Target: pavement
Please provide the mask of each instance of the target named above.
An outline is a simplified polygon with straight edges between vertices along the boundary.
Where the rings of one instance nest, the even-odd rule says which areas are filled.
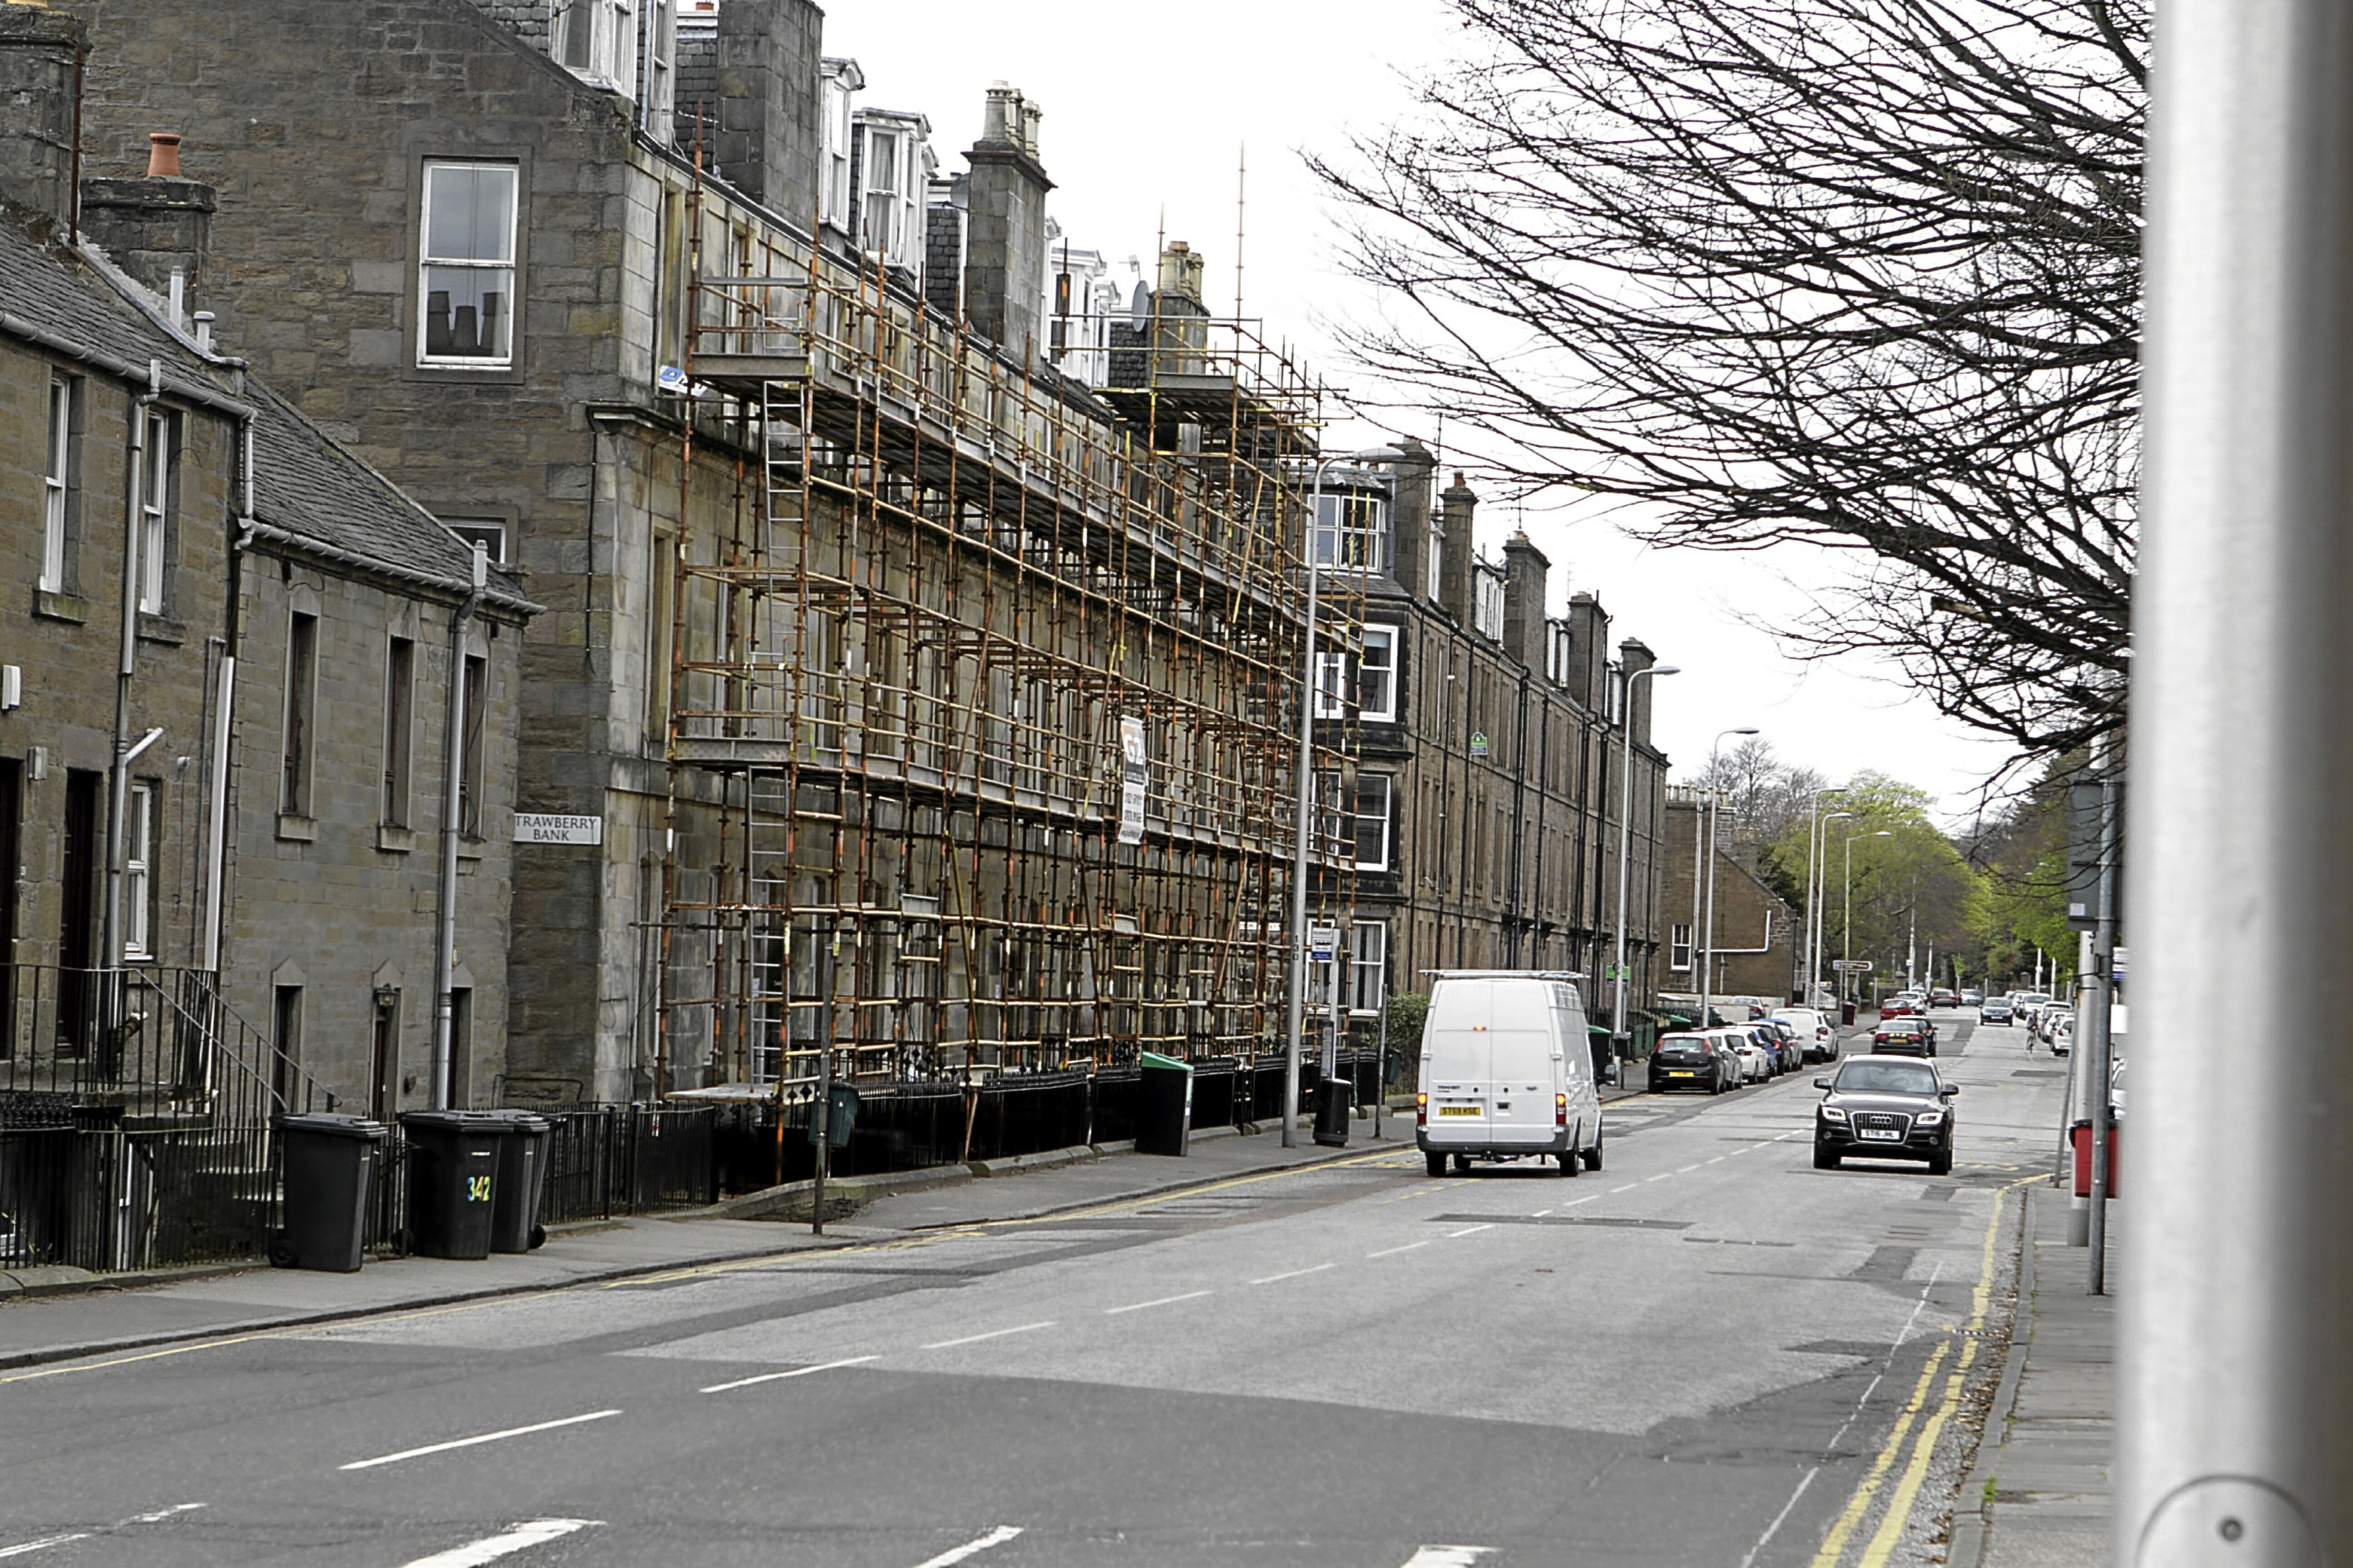
[[[1810,1075],[1718,1096],[1615,1099],[1603,1172],[1492,1163],[1431,1179],[1404,1138],[1280,1164],[1267,1138],[1197,1144],[1181,1190],[1117,1177],[1145,1163],[1127,1156],[880,1200],[819,1250],[791,1227],[751,1222],[636,1222],[617,1234],[729,1236],[748,1224],[755,1251],[683,1265],[658,1241],[600,1279],[587,1254],[431,1266],[445,1281],[463,1270],[565,1266],[493,1297],[375,1310],[345,1298],[332,1319],[290,1323],[280,1289],[362,1286],[404,1263],[349,1277],[251,1275],[135,1292],[219,1313],[201,1337],[0,1371],[0,1553],[58,1567],[301,1563],[326,1568],[588,1568],[669,1560],[854,1568],[1519,1568],[1583,1560],[1622,1568],[1908,1568],[1937,1562],[1977,1449],[1972,1417],[1997,1395],[2021,1192],[2041,1178],[2059,1085],[1957,1029],[1941,1065],[1965,1087],[1955,1173],[1861,1160],[1811,1169]],[[119,1300],[79,1297],[0,1308],[11,1317],[109,1309]]]
[[[1196,1136],[1183,1160],[1125,1151],[975,1181],[955,1167],[956,1186],[878,1200],[813,1236],[807,1224],[720,1217],[715,1212],[634,1217],[557,1228],[539,1251],[463,1261],[415,1257],[372,1260],[354,1275],[222,1265],[104,1277],[67,1269],[37,1270],[34,1291],[0,1300],[0,1369],[226,1335],[248,1334],[387,1311],[427,1308],[496,1297],[526,1295],[683,1268],[870,1244],[899,1233],[1033,1217],[1103,1202],[1151,1195],[1271,1171],[1320,1163],[1374,1147],[1369,1118],[1353,1123],[1349,1150],[1319,1148],[1302,1129],[1294,1149],[1283,1150],[1276,1128],[1248,1136]],[[1384,1117],[1382,1146],[1411,1145],[1412,1118]]]
[[[1990,1413],[1989,1434],[1961,1495],[1949,1561],[1954,1568],[2076,1568],[2107,1559],[2117,1298],[2087,1294],[2089,1252],[2066,1245],[2070,1192],[2052,1183],[2029,1188],[2019,1308],[2004,1377]],[[2105,1275],[2112,1287],[2118,1277],[2116,1240],[2122,1224],[2112,1207]]]

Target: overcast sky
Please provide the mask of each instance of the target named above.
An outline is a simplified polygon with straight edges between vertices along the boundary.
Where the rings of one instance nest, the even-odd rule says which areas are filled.
[[[1289,0],[1198,0],[1183,6],[1117,6],[1036,0],[1008,9],[934,0],[829,0],[826,51],[858,58],[867,79],[861,104],[928,114],[944,171],[956,169],[977,133],[986,88],[1002,79],[1042,106],[1041,160],[1057,184],[1048,207],[1072,243],[1149,262],[1157,235],[1186,241],[1207,258],[1206,295],[1220,314],[1233,308],[1238,163],[1248,160],[1243,308],[1274,338],[1299,345],[1324,378],[1345,387],[1353,378],[1326,326],[1381,308],[1345,271],[1333,211],[1300,163],[1302,149],[1339,155],[1352,132],[1368,134],[1411,109],[1406,74],[1456,53],[1461,35],[1440,0],[1363,0],[1348,6]],[[1839,779],[1873,768],[1933,791],[1956,826],[1966,822],[1978,784],[2006,759],[2002,746],[1978,738],[1900,686],[1894,670],[1852,655],[1831,664],[1800,662],[1742,617],[1793,618],[1839,567],[1801,547],[1734,557],[1644,549],[1608,523],[1497,503],[1482,511],[1480,540],[1493,548],[1521,524],[1551,559],[1555,612],[1575,588],[1596,592],[1614,618],[1616,637],[1637,636],[1684,673],[1662,682],[1656,731],[1679,776],[1700,770],[1716,731],[1754,725],[1786,756]],[[1334,439],[1352,444],[1372,432],[1341,430]],[[1436,447],[1436,428],[1413,432]]]

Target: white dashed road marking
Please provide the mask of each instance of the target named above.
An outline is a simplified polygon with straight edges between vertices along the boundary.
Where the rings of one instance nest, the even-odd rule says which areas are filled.
[[[927,1351],[955,1347],[1007,1336],[1041,1330],[1055,1326],[1054,1320],[1044,1320],[1023,1325],[925,1344],[921,1348]]]
[[[501,1533],[408,1563],[404,1568],[479,1568],[516,1552],[602,1524],[600,1520],[575,1519],[543,1519],[523,1521]]]
[[[1115,1315],[1193,1299],[1208,1295],[1210,1291],[1204,1289],[1154,1299],[1105,1309],[1104,1315]]]
[[[345,1464],[338,1467],[344,1471],[366,1469],[444,1452],[617,1416],[622,1411],[615,1408],[438,1443]]]
[[[1010,1541],[1023,1533],[1022,1527],[1000,1525],[977,1538],[924,1561],[916,1568],[951,1568],[997,1546]]]
[[[700,1392],[707,1394],[726,1392],[752,1385],[800,1377],[839,1368],[867,1363],[879,1358],[874,1355],[865,1355],[780,1372],[755,1375],[702,1388]]]

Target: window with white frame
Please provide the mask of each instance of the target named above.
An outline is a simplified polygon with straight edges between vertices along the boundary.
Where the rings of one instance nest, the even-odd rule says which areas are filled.
[[[483,368],[506,366],[513,358],[518,169],[512,164],[431,162],[425,168],[422,231],[420,365]]]
[[[502,519],[447,517],[442,519],[445,525],[470,547],[478,544],[482,546],[490,565],[502,567],[507,562],[507,526]]]
[[[677,0],[653,0],[649,14],[649,36],[646,50],[649,71],[645,98],[649,130],[659,143],[669,143],[674,135],[675,62],[678,14]]]
[[[145,959],[153,958],[152,923],[155,785],[142,781],[129,786],[124,823],[123,952],[125,959]]]
[[[898,134],[877,127],[865,127],[862,165],[864,201],[860,235],[860,247],[869,254],[891,257],[897,254],[900,243],[900,185],[903,176],[902,139]]]
[[[1349,656],[1343,651],[1319,650],[1315,656],[1315,688],[1314,703],[1314,716],[1320,719],[1342,719],[1347,716],[1346,694],[1348,684]]]
[[[1475,586],[1474,625],[1477,631],[1491,639],[1501,640],[1504,622],[1505,588],[1503,574],[1481,562],[1474,570]]]
[[[635,97],[638,37],[635,21],[635,0],[563,0],[555,19],[554,48],[556,60],[585,79]]]
[[[1361,1015],[1377,1015],[1384,1005],[1386,987],[1387,923],[1362,920],[1352,927],[1350,948],[1350,1006],[1353,1012]]]
[[[1386,496],[1359,493],[1326,493],[1315,498],[1317,509],[1315,548],[1318,565],[1376,574],[1387,570],[1390,509]]]
[[[1676,923],[1671,928],[1670,969],[1679,970],[1691,969],[1693,958],[1693,927],[1687,923]]]
[[[142,461],[138,573],[138,609],[143,613],[159,616],[166,611],[172,538],[171,527],[176,461],[174,439],[174,422],[170,414],[151,409],[144,416],[145,450]]]
[[[818,222],[846,234],[853,218],[851,175],[854,95],[863,85],[862,74],[854,61],[829,58],[822,62],[820,86],[820,154]]]
[[[1356,698],[1359,719],[1367,722],[1394,722],[1398,715],[1398,650],[1401,638],[1399,627],[1369,623],[1363,630],[1364,643],[1357,668]]]
[[[74,416],[77,385],[71,377],[53,376],[49,388],[47,450],[44,469],[44,532],[38,586],[43,592],[67,592],[69,560],[69,531],[74,483]]]

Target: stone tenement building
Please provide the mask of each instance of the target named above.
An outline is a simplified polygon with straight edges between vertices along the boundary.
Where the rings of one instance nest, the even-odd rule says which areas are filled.
[[[1301,641],[1302,483],[1319,396],[1240,323],[1208,320],[1193,265],[1167,269],[1111,386],[1081,387],[1047,364],[1040,111],[998,87],[949,207],[913,214],[934,164],[921,115],[859,111],[855,66],[821,56],[821,13],[806,0],[723,0],[713,26],[681,28],[670,8],[520,1],[69,0],[90,26],[83,166],[126,173],[159,129],[185,135],[188,171],[218,192],[190,297],[287,397],[454,526],[493,542],[538,602],[522,652],[520,808],[573,820],[515,849],[513,982],[502,1092],[513,1099],[611,1100],[812,1075],[821,1041],[860,1074],[923,1075],[1118,1058],[1146,1045],[1194,1054],[1263,1051],[1276,1039]],[[1354,648],[1361,595],[1339,595],[1323,636]]]
[[[1630,712],[1627,676],[1656,662],[1648,647],[1629,639],[1610,657],[1609,618],[1590,594],[1573,595],[1564,618],[1547,614],[1549,562],[1523,534],[1506,542],[1500,568],[1481,556],[1473,537],[1475,495],[1461,480],[1434,498],[1436,460],[1409,440],[1390,475],[1335,468],[1326,481],[1324,559],[1366,594],[1362,650],[1326,660],[1319,712],[1353,728],[1359,766],[1345,801],[1355,840],[1354,889],[1319,890],[1324,919],[1350,927],[1348,1006],[1360,1029],[1378,1012],[1382,979],[1400,990],[1425,991],[1433,968],[1530,967],[1583,972],[1595,1023],[1610,1022],[1621,822],[1633,810],[1628,879],[1629,1008],[1635,1022],[1662,982],[1656,916],[1665,758],[1650,742],[1651,682],[1636,683]]]
[[[1719,844],[1715,855],[1713,937],[1706,937],[1696,881],[1708,795],[1704,790],[1675,786],[1667,791],[1662,913],[1671,928],[1670,982],[1675,991],[1697,993],[1699,979],[1694,956],[1703,943],[1712,951],[1710,997],[1758,997],[1778,1003],[1800,996],[1802,916]]]
[[[0,7],[0,70],[22,119],[0,129],[0,541],[16,590],[0,606],[0,854],[12,876],[0,913],[0,1086],[90,1089],[116,1109],[154,1102],[218,1124],[242,1087],[249,1120],[290,1102],[389,1110],[427,1103],[439,1072],[459,1101],[495,1095],[504,1015],[515,705],[526,599],[495,572],[477,590],[468,546],[309,423],[242,365],[207,347],[205,322],[174,297],[200,268],[209,188],[169,173],[94,180],[79,193],[84,246],[69,243],[75,212],[66,128],[80,25],[58,12]],[[445,986],[455,998],[448,1056],[437,1049],[437,1001]],[[443,801],[455,784],[462,838],[446,863]],[[438,972],[436,929],[448,914],[455,966]],[[101,973],[142,976],[128,1001]],[[470,705],[450,755],[452,697]]]

